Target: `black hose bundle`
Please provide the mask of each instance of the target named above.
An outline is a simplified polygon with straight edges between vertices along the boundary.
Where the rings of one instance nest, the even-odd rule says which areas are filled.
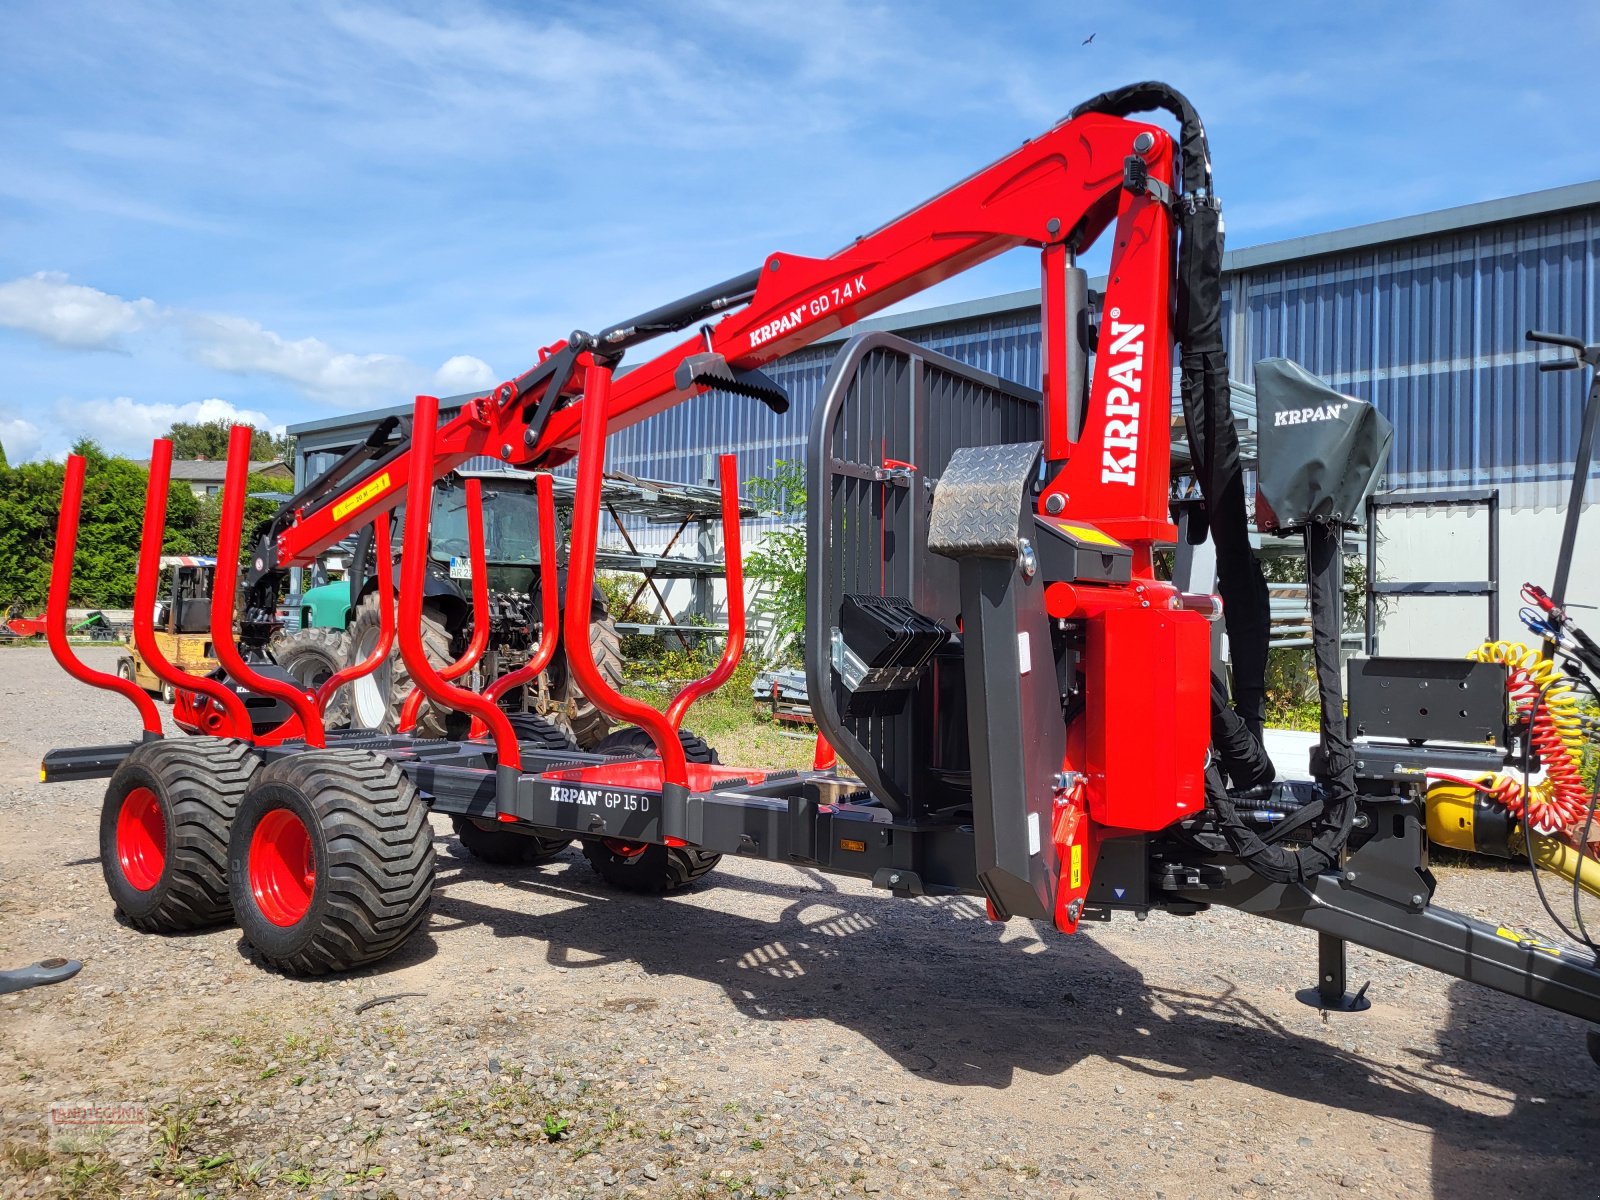
[[[1265,724],[1265,680],[1270,624],[1270,604],[1266,584],[1249,539],[1243,468],[1229,391],[1227,361],[1222,329],[1221,267],[1224,241],[1220,205],[1214,196],[1208,142],[1199,114],[1183,95],[1162,82],[1143,82],[1106,92],[1076,107],[1071,116],[1094,112],[1123,117],[1157,109],[1171,114],[1180,122],[1181,193],[1174,216],[1179,235],[1177,258],[1177,307],[1173,334],[1181,349],[1181,389],[1187,436],[1217,556],[1217,575],[1232,658],[1233,706],[1258,743]]]
[[[1354,753],[1344,721],[1340,649],[1343,609],[1342,529],[1338,525],[1317,523],[1305,527],[1313,645],[1320,704],[1320,753],[1313,756],[1313,770],[1325,794],[1271,831],[1269,843],[1244,821],[1227,792],[1224,772],[1239,787],[1259,786],[1259,766],[1246,757],[1230,756],[1215,736],[1217,755],[1206,771],[1207,802],[1218,820],[1219,830],[1232,852],[1255,873],[1274,882],[1299,882],[1337,866],[1353,825],[1357,802]],[[1309,825],[1313,831],[1307,843],[1296,851],[1275,843]],[[1213,728],[1227,724],[1228,709],[1213,687]]]
[[[1217,572],[1232,660],[1233,700],[1220,679],[1212,678],[1212,741],[1215,754],[1205,773],[1208,804],[1231,851],[1257,874],[1278,882],[1300,881],[1336,865],[1353,825],[1356,802],[1353,753],[1345,728],[1339,655],[1342,624],[1342,530],[1333,524],[1306,525],[1314,648],[1321,706],[1321,752],[1313,768],[1326,793],[1277,826],[1265,841],[1243,820],[1227,792],[1228,783],[1247,789],[1270,783],[1276,774],[1263,745],[1270,604],[1266,583],[1250,541],[1242,460],[1230,398],[1221,316],[1223,233],[1220,208],[1213,191],[1208,143],[1198,112],[1180,92],[1160,82],[1144,82],[1106,92],[1078,106],[1071,115],[1096,112],[1123,117],[1156,109],[1170,113],[1180,122],[1181,188],[1174,217],[1179,234],[1175,338],[1181,347],[1181,389],[1188,441],[1217,558]],[[1276,843],[1289,834],[1310,827],[1310,842],[1297,852]]]

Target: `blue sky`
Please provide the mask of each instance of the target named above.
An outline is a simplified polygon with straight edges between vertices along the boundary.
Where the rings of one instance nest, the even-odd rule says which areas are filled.
[[[1190,94],[1207,122],[1232,247],[1600,177],[1599,106],[1587,68],[1600,48],[1600,6],[1573,0],[1526,8],[1497,4],[857,3],[817,0],[620,3],[71,3],[7,0],[0,41],[0,435],[11,461],[57,455],[81,433],[136,455],[173,420],[240,414],[270,426],[484,385],[526,369],[540,347],[575,327],[596,328],[758,264],[772,250],[824,255],[1004,153],[1096,91],[1136,79],[1162,78]],[[1022,252],[950,281],[909,308],[1033,286],[1038,258]]]

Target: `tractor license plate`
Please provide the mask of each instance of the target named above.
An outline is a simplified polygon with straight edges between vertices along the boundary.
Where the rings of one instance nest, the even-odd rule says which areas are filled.
[[[472,576],[472,568],[470,558],[456,556],[452,556],[449,565],[449,577],[453,579],[463,579],[470,580]]]

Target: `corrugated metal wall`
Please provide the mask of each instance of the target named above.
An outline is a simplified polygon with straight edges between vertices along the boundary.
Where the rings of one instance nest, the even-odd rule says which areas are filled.
[[[767,372],[790,391],[791,409],[780,417],[756,401],[715,390],[615,434],[608,443],[608,468],[644,477],[691,483],[710,483],[714,453],[731,452],[739,456],[740,479],[769,475],[776,459],[797,460],[803,456],[814,411],[829,365],[840,347],[835,343],[802,350],[767,367]],[[952,325],[935,325],[903,332],[911,340],[1011,380],[1038,387],[1040,378],[1038,314],[1011,314]]]
[[[1592,337],[1600,288],[1600,215],[1589,209],[1238,272],[1229,279],[1231,374],[1249,382],[1256,360],[1279,355],[1295,358],[1339,390],[1373,402],[1394,423],[1396,434],[1386,488],[1500,486],[1507,506],[1541,506],[1564,501],[1560,478],[1570,474],[1584,395],[1580,372],[1539,374],[1534,364],[1550,350],[1535,351],[1523,338],[1528,327]]]
[[[1559,482],[1574,453],[1582,399],[1580,373],[1539,374],[1523,332],[1530,327],[1592,335],[1600,302],[1600,209],[1587,208],[1230,272],[1225,289],[1232,377],[1251,383],[1255,361],[1280,354],[1295,358],[1340,390],[1374,402],[1397,427],[1385,488],[1500,486],[1507,507],[1554,505],[1565,498]],[[608,445],[608,467],[639,476],[691,483],[710,482],[715,452],[737,453],[741,478],[770,475],[775,459],[800,459],[835,342],[799,352],[767,368],[791,392],[792,410],[780,418],[755,401],[714,391],[616,434]],[[910,339],[1024,385],[1040,386],[1037,309],[901,330]]]

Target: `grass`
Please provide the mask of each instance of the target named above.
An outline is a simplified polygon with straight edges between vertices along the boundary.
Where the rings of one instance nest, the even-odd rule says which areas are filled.
[[[720,689],[694,703],[685,718],[683,727],[706,739],[725,764],[773,770],[810,767],[815,743],[809,735],[798,739],[755,710],[750,687],[758,668],[745,662]],[[650,662],[630,661],[627,667],[630,679],[623,692],[663,709],[684,682],[710,670],[711,661],[698,657],[680,655],[663,659],[664,672]]]
[[[59,1200],[112,1200],[127,1194],[127,1180],[123,1170],[102,1147],[63,1142],[54,1149],[44,1143],[7,1141],[0,1148],[0,1177],[22,1185],[40,1185],[41,1190],[27,1192]]]

